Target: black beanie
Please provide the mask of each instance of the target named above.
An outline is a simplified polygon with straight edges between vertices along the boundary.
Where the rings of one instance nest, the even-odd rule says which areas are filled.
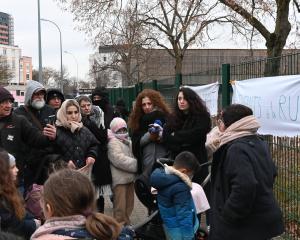
[[[91,97],[93,101],[93,97],[96,95],[100,96],[101,97],[107,101],[108,101],[109,97],[109,95],[108,90],[104,87],[97,87],[93,90],[92,95],[92,97]]]
[[[62,103],[65,99],[64,96],[59,89],[55,89],[51,88],[53,89],[48,89],[46,93],[46,103],[48,104],[50,100],[56,97],[59,97],[57,98],[61,99]]]
[[[10,100],[13,102],[14,102],[14,98],[12,94],[6,89],[4,87],[0,87],[0,103],[4,101],[9,99]]]

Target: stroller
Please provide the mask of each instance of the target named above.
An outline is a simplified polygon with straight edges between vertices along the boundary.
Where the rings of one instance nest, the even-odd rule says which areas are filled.
[[[159,158],[154,164],[147,169],[145,169],[141,175],[136,179],[135,184],[135,192],[137,196],[140,201],[148,210],[148,217],[142,222],[134,226],[133,227],[135,231],[136,235],[135,239],[144,240],[161,240],[166,239],[164,232],[163,226],[163,222],[160,216],[157,201],[155,195],[151,193],[150,178],[151,173],[158,167],[163,167],[164,164],[171,165],[173,164],[174,160],[166,158]],[[203,240],[207,239],[208,235],[207,231],[201,228],[199,228],[196,239]],[[209,173],[201,185],[204,186],[210,179],[210,174]],[[210,162],[199,165],[202,166],[209,165],[212,163]]]

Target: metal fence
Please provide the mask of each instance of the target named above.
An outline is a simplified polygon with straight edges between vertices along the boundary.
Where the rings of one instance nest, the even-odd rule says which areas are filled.
[[[220,106],[226,106],[230,103],[232,90],[230,84],[230,80],[242,80],[263,77],[270,74],[268,68],[273,61],[276,61],[277,67],[275,75],[289,75],[300,74],[300,53],[296,53],[283,56],[279,58],[268,58],[255,61],[239,63],[235,65],[223,64],[220,68],[204,72],[183,75],[181,80],[175,77],[158,81],[153,81],[119,89],[110,89],[111,102],[114,103],[119,98],[123,98],[130,108],[136,97],[139,92],[146,88],[151,88],[160,91],[171,106],[174,104],[174,97],[179,89],[180,85],[203,85],[214,82],[219,82],[221,86],[219,94]],[[263,136],[269,144],[272,155],[278,169],[278,175],[275,186],[275,192],[276,196],[284,215],[286,231],[282,237],[285,239],[300,239],[300,154],[299,150],[300,146],[300,137],[289,138],[285,137]]]

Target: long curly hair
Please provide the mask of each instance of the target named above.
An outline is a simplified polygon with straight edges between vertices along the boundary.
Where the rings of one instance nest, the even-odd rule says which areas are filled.
[[[175,99],[174,106],[174,110],[169,122],[170,125],[172,129],[176,129],[180,127],[183,123],[186,115],[183,111],[179,109],[178,102],[178,97],[180,93],[183,93],[183,95],[185,99],[188,103],[189,104],[188,115],[191,116],[203,115],[209,118],[210,116],[209,112],[205,104],[205,103],[196,92],[189,88],[185,87],[181,87],[178,92]]]
[[[143,91],[139,93],[136,99],[135,105],[129,117],[128,124],[128,126],[133,132],[139,129],[139,121],[141,117],[145,114],[142,109],[142,99],[146,97],[148,97],[151,101],[154,107],[157,108],[167,115],[171,113],[170,107],[168,105],[165,101],[162,95],[157,91],[150,89],[144,89]]]
[[[25,215],[25,210],[24,203],[18,191],[15,183],[11,175],[10,170],[9,158],[8,154],[5,150],[0,148],[0,197],[7,201],[7,202],[14,212],[14,213],[19,220],[21,220]]]

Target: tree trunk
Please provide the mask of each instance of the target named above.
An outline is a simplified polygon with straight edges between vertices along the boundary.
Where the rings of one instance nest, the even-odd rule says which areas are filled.
[[[175,79],[177,87],[178,86],[182,85],[182,69],[183,55],[176,55],[175,58],[175,76],[176,74]]]
[[[289,16],[289,6],[290,0],[279,0],[277,4],[277,15],[276,22],[275,31],[268,36],[270,37],[266,39],[267,55],[268,59],[265,64],[265,69],[264,76],[275,76],[280,75],[281,54],[286,43],[286,41],[291,30],[291,25],[288,18]]]

